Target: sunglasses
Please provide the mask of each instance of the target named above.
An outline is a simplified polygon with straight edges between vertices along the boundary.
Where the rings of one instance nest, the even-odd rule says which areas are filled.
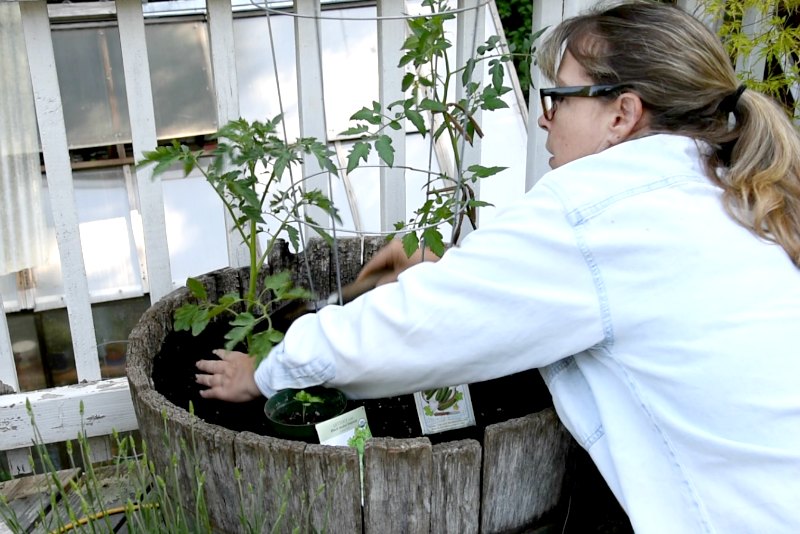
[[[603,97],[617,94],[626,89],[630,88],[630,84],[611,84],[607,85],[600,85],[578,86],[543,88],[539,90],[543,114],[546,120],[551,121],[556,111],[557,103],[567,97]]]

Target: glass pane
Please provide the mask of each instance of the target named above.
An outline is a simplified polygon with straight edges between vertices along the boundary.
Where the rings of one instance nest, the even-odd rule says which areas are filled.
[[[351,126],[349,117],[363,106],[370,106],[372,102],[379,100],[378,85],[377,28],[375,19],[376,7],[359,8],[324,11],[320,25],[324,87],[326,124],[329,138],[333,138]],[[362,18],[366,20],[332,20],[331,17],[345,17]]]
[[[213,189],[203,178],[190,178],[185,179],[163,180],[163,187],[167,235],[173,283],[173,287],[184,286],[187,277],[200,275],[228,265],[227,245],[225,231],[223,206]]]
[[[8,325],[12,344],[12,350],[15,362],[20,391],[32,391],[45,388],[47,385],[34,317],[34,313],[28,312],[7,314]]]
[[[278,85],[273,66],[273,47],[270,38],[270,24],[274,43],[274,52],[278,68],[280,87],[287,137],[290,141],[299,137],[299,122],[297,106],[297,89],[293,19],[289,16],[272,15],[269,22],[265,16],[234,19],[234,35],[241,116],[251,121],[270,119],[282,113],[278,97]]]
[[[101,303],[92,306],[92,311],[98,350],[98,355],[101,367],[101,377],[106,378],[125,376],[126,353],[129,334],[141,316],[150,306],[149,297],[140,297],[140,298]]]
[[[43,342],[45,370],[48,376],[48,385],[57,386],[73,384],[77,383],[77,379],[71,335],[67,312],[66,308],[62,308],[36,313],[37,327],[40,338]]]
[[[157,131],[159,139],[179,138],[215,132],[217,128],[216,105],[210,61],[207,26],[200,22],[149,23],[146,27],[147,43]]]
[[[131,135],[118,30],[114,27],[82,28],[59,29],[52,32],[57,71],[59,80],[69,147],[78,148],[131,142]]]
[[[131,212],[122,168],[73,172],[75,199],[77,207],[83,255],[91,299],[95,302],[143,293],[139,259],[136,251],[131,222]],[[47,228],[47,264],[34,270],[36,279],[35,300],[37,307],[49,308],[62,304],[64,293],[60,261],[46,184],[43,188]]]

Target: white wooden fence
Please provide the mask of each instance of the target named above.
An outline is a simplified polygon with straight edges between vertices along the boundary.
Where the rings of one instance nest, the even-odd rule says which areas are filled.
[[[78,385],[0,396],[0,451],[5,451],[13,474],[28,472],[28,452],[34,436],[25,404],[30,402],[43,443],[53,443],[75,438],[83,425],[99,458],[109,454],[103,438],[114,430],[125,431],[137,428],[126,379],[101,380],[91,307],[73,189],[73,180],[51,35],[51,21],[44,0],[19,1],[35,101],[36,113],[64,281],[64,299],[69,317],[78,381]],[[102,8],[116,15],[123,60],[133,148],[136,157],[156,146],[156,132],[142,1],[138,0],[117,0],[113,3],[102,3]],[[319,0],[294,0],[297,65],[301,135],[326,138],[325,114],[319,110],[324,101],[318,18],[323,16]],[[173,289],[161,180],[152,178],[150,168],[131,168],[138,190],[146,256],[146,282],[153,303]],[[233,7],[230,0],[207,0],[206,10],[219,125],[239,116],[239,93],[233,52]],[[396,68],[406,28],[402,15],[407,11],[406,1],[377,0],[378,59],[381,102],[399,100],[403,70]],[[527,116],[527,160],[512,170],[511,195],[527,190],[547,169],[547,154],[544,148],[545,136],[535,124],[539,113],[539,95],[531,94],[529,114],[517,84],[512,107],[523,127]],[[392,133],[395,150],[395,168],[380,170],[381,230],[387,230],[407,213],[403,166],[406,156],[406,135],[403,131]],[[471,54],[474,38],[470,31],[487,21],[489,26],[500,27],[493,0],[459,0],[456,8],[465,10],[459,16],[456,48],[460,59]],[[588,0],[534,0],[533,30],[556,23],[595,3]],[[6,317],[0,298],[0,380],[18,390],[18,382]],[[238,266],[245,264],[240,245],[231,239],[228,244],[229,265]],[[475,163],[487,158],[479,142],[467,158]],[[312,186],[328,190],[326,179],[320,178]],[[686,0],[677,2],[692,11],[697,2]],[[318,171],[310,162],[303,173],[310,176]],[[534,87],[543,85],[539,72],[534,72]],[[196,3],[168,2],[177,9]],[[78,405],[85,406],[82,418]],[[79,3],[73,9],[83,9]]]

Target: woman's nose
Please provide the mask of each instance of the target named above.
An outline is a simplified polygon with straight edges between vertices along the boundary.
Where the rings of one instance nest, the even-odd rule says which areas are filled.
[[[538,126],[542,129],[546,131],[550,130],[549,129],[549,121],[545,117],[543,113],[539,115],[537,122]]]

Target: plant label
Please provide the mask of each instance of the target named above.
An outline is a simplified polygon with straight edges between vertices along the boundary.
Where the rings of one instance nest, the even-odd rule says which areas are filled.
[[[422,431],[423,434],[431,434],[469,426],[476,424],[472,405],[467,385],[453,386],[427,390],[415,393],[414,397]]]

